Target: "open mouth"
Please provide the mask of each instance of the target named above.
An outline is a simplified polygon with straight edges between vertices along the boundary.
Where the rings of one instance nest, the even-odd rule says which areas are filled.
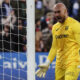
[[[62,18],[60,17],[55,18],[57,19],[57,21],[61,22],[62,20]]]
[[[61,17],[57,17],[57,20],[61,20],[62,18]]]

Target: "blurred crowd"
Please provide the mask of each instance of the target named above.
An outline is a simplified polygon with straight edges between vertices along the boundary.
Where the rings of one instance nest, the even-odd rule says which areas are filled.
[[[2,1],[2,5],[1,2],[0,3],[1,4],[0,7],[0,51],[10,51],[21,52],[25,52],[27,48],[26,47],[26,34],[27,36],[26,31],[27,21],[26,14],[27,10],[26,12],[26,0],[3,0],[5,1],[1,0],[0,1]],[[56,19],[54,19],[53,12],[53,7],[56,3],[61,2],[63,2],[66,6],[68,10],[69,14],[69,16],[73,17],[74,18],[79,21],[80,21],[80,0],[35,0],[35,16],[36,14],[35,19],[35,32],[36,38],[35,36],[36,45],[35,43],[36,51],[37,52],[48,52],[51,46],[52,41],[52,37],[51,33],[52,27],[56,22]]]
[[[18,0],[20,1],[14,0],[3,0],[2,4],[0,6],[0,51],[5,51],[9,52],[7,51],[16,52],[25,52],[26,50],[26,3],[25,5],[26,1],[27,0]]]

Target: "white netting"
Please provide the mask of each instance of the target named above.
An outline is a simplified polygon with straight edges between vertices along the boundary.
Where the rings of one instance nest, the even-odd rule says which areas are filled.
[[[26,27],[27,23],[28,24],[26,20],[30,17],[26,18],[26,12],[27,8],[26,1],[30,1],[28,0],[0,0],[0,80],[27,80],[27,69],[26,46],[26,42],[28,39],[26,40],[26,33],[27,33],[26,29],[28,26]],[[35,45],[36,55],[35,59],[36,63],[36,70],[38,69],[37,65],[38,65],[45,62],[45,61],[47,57],[49,49],[50,50],[52,39],[51,32],[53,24],[57,23],[56,22],[56,19],[53,19],[53,6],[54,6],[56,2],[63,2],[68,8],[69,14],[70,16],[75,18],[80,21],[80,6],[79,8],[80,2],[76,2],[78,3],[75,2],[80,0],[34,0],[35,4],[35,34],[36,32],[35,37],[36,37],[35,40],[36,44]],[[45,77],[46,78],[40,78],[36,76],[36,80],[55,80],[55,63],[56,59],[55,59],[50,66]],[[34,58],[34,56],[32,55],[29,57]],[[77,8],[73,7],[77,5]],[[34,46],[32,45],[31,45],[27,47]],[[80,75],[78,79],[78,80],[80,79]],[[34,61],[30,63],[32,64]],[[29,76],[30,77],[32,74],[29,75]],[[35,66],[34,64],[32,67]],[[31,24],[33,23],[31,22],[30,22]],[[29,70],[31,71],[30,68]],[[31,11],[30,13],[32,13]],[[31,7],[32,9],[32,6]],[[32,51],[32,48],[31,49]]]
[[[24,80],[28,79],[26,77],[27,70],[26,72],[26,65],[27,67],[26,60],[26,52],[25,54],[26,50],[26,0],[0,0],[0,80]]]

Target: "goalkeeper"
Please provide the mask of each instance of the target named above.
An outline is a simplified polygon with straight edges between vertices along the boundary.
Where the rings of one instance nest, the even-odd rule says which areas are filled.
[[[54,13],[53,14],[57,21],[57,23],[53,26],[52,31],[53,40],[51,49],[50,50],[49,54],[45,63],[41,65],[39,65],[39,68],[41,68],[36,71],[36,75],[39,77],[45,77],[46,71],[47,71],[50,64],[53,60],[55,57],[56,55],[56,63],[55,76],[55,80],[77,80],[79,73],[78,67],[80,63],[80,54],[79,56],[80,49],[79,51],[80,47],[80,23],[74,19],[68,16],[68,14],[66,6],[62,3],[58,3],[54,5],[53,10]]]

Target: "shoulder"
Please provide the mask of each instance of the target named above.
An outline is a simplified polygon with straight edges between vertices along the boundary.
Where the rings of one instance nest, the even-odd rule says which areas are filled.
[[[79,26],[80,28],[80,22],[73,18],[71,18],[71,22],[70,22],[73,26],[74,27]]]
[[[72,24],[80,24],[78,23],[80,22],[75,19],[71,17],[69,17],[69,22]]]
[[[80,22],[75,19],[71,17],[68,18],[68,23],[67,23],[71,28],[75,28],[80,27]]]
[[[73,32],[80,32],[80,22],[76,21],[78,20],[73,19],[70,27],[71,27]]]

